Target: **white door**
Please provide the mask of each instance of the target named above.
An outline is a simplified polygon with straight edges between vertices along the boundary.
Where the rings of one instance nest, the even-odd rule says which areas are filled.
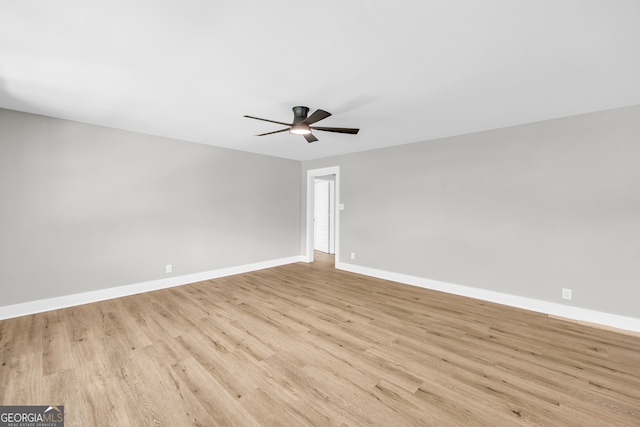
[[[322,252],[329,253],[330,245],[330,222],[329,218],[330,206],[330,200],[329,181],[321,180],[315,180],[314,193],[314,249]]]
[[[335,176],[333,176],[331,180],[328,181],[329,197],[329,250],[329,254],[335,254],[335,199]]]

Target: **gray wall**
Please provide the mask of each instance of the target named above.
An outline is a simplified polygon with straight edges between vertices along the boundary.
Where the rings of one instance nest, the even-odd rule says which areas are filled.
[[[303,162],[302,177],[310,169],[332,166],[341,167],[341,202],[346,205],[340,219],[341,261],[367,267],[628,316],[640,317],[640,106],[625,108],[331,158]],[[561,300],[561,287],[573,289],[573,301]],[[349,252],[356,252],[356,261],[349,260]]]
[[[164,265],[173,263],[175,276],[299,255],[304,218],[306,169],[341,165],[341,250],[342,262],[640,318],[640,144],[640,106],[626,108],[302,163],[0,109],[0,306],[165,278]],[[560,299],[561,287],[573,288],[573,302]],[[348,260],[350,251],[358,254],[355,261]]]
[[[0,305],[6,305],[234,266],[299,255],[300,162],[281,159],[0,109]],[[173,264],[173,274],[165,274],[165,264]]]

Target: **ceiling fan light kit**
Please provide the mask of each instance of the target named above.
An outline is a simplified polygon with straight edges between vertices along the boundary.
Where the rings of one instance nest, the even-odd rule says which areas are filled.
[[[289,132],[293,134],[302,135],[310,134],[311,132],[310,128],[308,125],[302,124],[293,124],[290,129]]]
[[[288,126],[287,128],[257,135],[258,136],[263,136],[288,131],[293,134],[304,136],[305,140],[309,143],[319,140],[312,134],[312,130],[318,130],[337,133],[357,134],[360,129],[352,128],[323,127],[311,126],[311,125],[332,115],[331,113],[318,109],[308,117],[309,108],[304,106],[297,106],[292,108],[294,115],[293,123],[288,123],[266,119],[245,115],[244,117]]]

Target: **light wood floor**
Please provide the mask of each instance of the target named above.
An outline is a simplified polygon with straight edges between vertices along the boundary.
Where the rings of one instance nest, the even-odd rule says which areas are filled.
[[[640,338],[548,318],[544,315],[370,278],[332,269],[331,259],[320,256],[314,264],[296,264],[0,322],[0,403],[16,405],[65,405],[66,426],[457,426],[640,426]]]

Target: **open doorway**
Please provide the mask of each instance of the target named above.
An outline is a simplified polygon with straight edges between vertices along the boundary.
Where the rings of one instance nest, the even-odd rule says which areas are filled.
[[[324,255],[334,254],[334,264],[338,262],[339,252],[339,195],[340,181],[339,166],[326,168],[307,170],[307,179],[306,244],[306,262],[313,262],[315,249],[325,258]],[[318,197],[316,200],[316,192]]]
[[[335,254],[335,175],[327,175],[329,176],[316,177],[314,184],[314,251],[319,251],[328,254]]]

